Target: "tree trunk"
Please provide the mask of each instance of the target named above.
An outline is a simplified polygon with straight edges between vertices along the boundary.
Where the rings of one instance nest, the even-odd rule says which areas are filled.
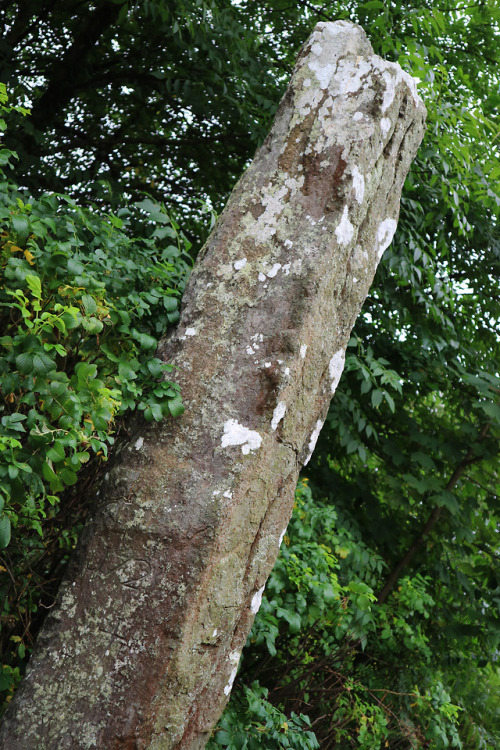
[[[310,458],[343,368],[345,347],[382,255],[392,238],[397,224],[401,187],[424,132],[425,110],[411,78],[396,65],[376,57],[362,30],[350,22],[320,23],[304,47],[270,133],[234,191],[195,268],[186,291],[181,319],[176,331],[160,345],[162,357],[174,364],[187,408],[182,417],[159,424],[141,424],[130,443],[118,454],[101,490],[98,512],[85,530],[54,608],[40,636],[27,674],[5,719],[0,739],[8,750],[82,748],[203,748],[230,694],[240,656],[291,513],[299,469]]]

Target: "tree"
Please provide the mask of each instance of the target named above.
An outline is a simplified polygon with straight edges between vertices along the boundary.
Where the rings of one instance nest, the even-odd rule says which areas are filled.
[[[378,264],[396,229],[401,188],[424,131],[425,110],[412,79],[398,67],[375,56],[361,28],[345,23],[319,24],[304,48],[270,134],[235,190],[189,281],[178,331],[159,346],[164,359],[179,369],[177,380],[189,406],[180,420],[149,428],[142,422],[101,489],[100,509],[84,533],[56,607],[40,636],[30,668],[2,725],[3,742],[11,746],[123,747],[132,744],[178,748],[204,745],[232,687],[240,654],[290,515],[299,466],[309,460],[341,373],[349,334]],[[37,695],[38,710],[28,722],[26,707]],[[144,607],[157,616],[144,619]],[[359,129],[348,135],[352,121]]]

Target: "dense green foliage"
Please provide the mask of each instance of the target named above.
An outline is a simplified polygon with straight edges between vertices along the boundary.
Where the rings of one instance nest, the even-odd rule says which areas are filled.
[[[144,346],[131,329],[156,338],[167,323],[162,303],[147,299],[155,290],[170,301],[181,287],[164,212],[161,220],[150,202],[134,208],[145,190],[177,216],[184,231],[197,243],[203,234],[199,207],[206,202],[218,207],[266,131],[299,48],[318,20],[351,19],[363,25],[377,53],[399,63],[417,78],[429,112],[427,134],[405,186],[398,233],[384,257],[350,343],[345,371],[304,483],[299,485],[294,516],[246,650],[231,701],[211,742],[211,747],[382,748],[493,748],[500,745],[499,691],[500,579],[498,443],[500,434],[500,270],[498,134],[500,9],[497,0],[447,0],[314,2],[308,1],[152,0],[81,3],[28,0],[19,6],[0,0],[4,32],[0,75],[8,84],[11,100],[33,108],[30,118],[14,112],[4,147],[18,152],[17,181],[37,198],[17,197],[5,180],[2,195],[15,209],[3,215],[2,249],[16,275],[4,281],[12,348],[5,348],[7,365],[23,354],[23,337],[42,335],[43,356],[56,359],[64,337],[55,324],[57,304],[75,308],[79,326],[66,329],[70,337],[84,331],[83,349],[105,373],[96,376],[115,398],[111,371],[115,325],[107,322],[137,291],[147,303],[136,321],[124,322],[132,358]],[[44,500],[17,529],[18,556],[28,561],[18,584],[29,610],[37,587],[58,576],[60,566],[35,565],[29,556],[39,510],[51,514],[50,500]],[[25,612],[14,608],[10,616],[18,654],[7,657],[8,669],[23,669],[22,649],[34,631]],[[120,289],[124,263],[147,257],[164,261],[166,277],[148,276],[148,259],[131,271],[134,283]],[[81,283],[62,248],[72,235],[84,243],[70,250],[103,286]],[[138,392],[146,386],[139,367],[127,386],[129,397],[137,405],[159,395]],[[25,419],[11,422],[9,437],[25,446],[28,410]],[[84,451],[67,446],[58,468],[72,470],[69,459]],[[108,213],[104,220],[76,205],[95,203]],[[79,357],[71,355],[73,369],[61,383],[68,389]],[[54,526],[51,546],[67,544]],[[86,436],[108,444],[109,432],[103,425],[101,435]],[[102,333],[84,327],[93,318],[103,325]],[[41,195],[46,190],[68,193],[71,199]],[[60,297],[62,284],[82,290]],[[110,248],[101,263],[93,249]],[[10,390],[3,409],[13,414]],[[144,222],[144,209],[161,225]],[[27,319],[39,328],[27,331]]]
[[[274,110],[277,102],[275,80],[257,36],[228,2],[97,0],[91,3],[80,0],[29,0],[19,8],[9,0],[0,0],[0,27],[5,29],[0,47],[0,77],[15,94],[16,100],[32,108],[29,121],[19,117],[7,136],[6,145],[19,154],[19,182],[31,189],[70,193],[82,203],[89,201],[122,207],[124,191],[128,199],[139,200],[144,190],[169,208],[184,213],[184,230],[199,213],[199,201],[208,195],[220,209],[256,143],[265,136],[269,119],[261,116]]]

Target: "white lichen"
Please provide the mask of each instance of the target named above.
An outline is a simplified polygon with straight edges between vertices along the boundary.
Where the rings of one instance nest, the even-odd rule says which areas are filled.
[[[281,214],[289,196],[293,196],[300,190],[304,183],[304,177],[302,174],[298,179],[288,176],[285,172],[284,179],[284,183],[280,186],[270,183],[263,189],[262,200],[261,202],[264,210],[257,223],[253,223],[250,232],[258,242],[265,243],[276,234],[278,219]]]
[[[224,688],[224,693],[227,697],[230,694],[235,678],[237,674],[237,667],[234,667],[230,675],[229,680],[227,684]]]
[[[389,132],[391,125],[392,124],[390,119],[385,117],[380,120],[380,125],[383,135],[385,135]]]
[[[258,432],[250,429],[240,424],[234,419],[229,419],[224,424],[224,432],[220,442],[223,448],[230,446],[241,446],[242,453],[246,455],[252,451],[259,449],[262,442],[262,437]]]
[[[306,344],[302,344],[300,348],[300,355],[302,359],[305,359],[306,353],[308,348]]]
[[[324,423],[322,420],[318,420],[312,433],[311,434],[308,447],[309,451],[308,455],[304,462],[304,467],[308,463],[311,458],[322,428]]]
[[[136,441],[134,445],[134,446],[136,450],[140,450],[143,446],[144,442],[144,438],[143,437],[139,437]]]
[[[253,595],[250,606],[252,614],[257,614],[260,608],[265,587],[264,585]]]
[[[286,402],[279,402],[275,408],[273,414],[271,424],[271,428],[274,432],[277,428],[279,423],[283,418],[286,412]]]
[[[264,281],[266,280],[266,275],[261,272],[259,272],[258,277],[259,281],[263,282]]]
[[[267,274],[268,279],[269,278],[273,278],[275,277],[282,266],[280,263],[275,263],[272,268]]]
[[[360,203],[363,201],[365,189],[365,179],[363,174],[358,169],[357,165],[354,165],[352,169],[353,185],[356,200]]]
[[[331,381],[331,393],[333,394],[337,387],[341,377],[343,370],[345,362],[345,353],[342,349],[337,351],[329,361],[329,373]]]
[[[247,262],[247,258],[246,257],[234,262],[234,267],[236,271],[240,270],[245,267],[245,266]]]
[[[377,251],[378,259],[380,259],[385,250],[388,248],[391,243],[397,227],[397,221],[391,218],[387,218],[382,221],[377,230]]]
[[[333,46],[327,36],[333,37],[342,31],[340,25],[329,23],[321,30],[317,29],[313,34],[311,38],[313,42],[311,46],[311,52],[315,57],[312,59],[308,58],[308,67],[314,74],[322,90],[328,88],[331,81],[337,70],[338,59],[332,53]]]
[[[348,245],[352,239],[354,232],[354,228],[348,218],[348,209],[347,205],[345,205],[341,220],[339,224],[335,230],[335,234],[340,245]]]
[[[397,86],[401,83],[405,83],[409,89],[414,101],[416,107],[423,102],[417,92],[417,79],[413,77],[401,69],[398,65],[388,62],[377,57],[372,57],[374,68],[381,72],[383,80],[385,84],[385,89],[381,109],[384,114],[394,100]]]
[[[196,335],[196,329],[192,327],[188,327],[185,331],[183,335],[179,336],[179,340],[184,341],[185,341],[188,336],[190,337]]]

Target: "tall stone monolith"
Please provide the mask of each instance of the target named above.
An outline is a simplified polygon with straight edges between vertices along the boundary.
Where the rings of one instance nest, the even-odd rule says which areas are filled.
[[[162,357],[174,364],[187,408],[182,417],[159,424],[139,424],[131,441],[115,459],[100,493],[97,513],[86,528],[60,592],[59,599],[40,636],[28,672],[3,723],[0,746],[14,750],[138,749],[189,750],[203,747],[230,694],[240,656],[291,513],[298,472],[310,457],[343,369],[345,347],[382,256],[396,230],[402,184],[424,133],[425,110],[412,79],[397,65],[376,57],[362,29],[348,22],[319,23],[303,49],[269,135],[237,185],[191,276],[178,329],[161,344]]]

